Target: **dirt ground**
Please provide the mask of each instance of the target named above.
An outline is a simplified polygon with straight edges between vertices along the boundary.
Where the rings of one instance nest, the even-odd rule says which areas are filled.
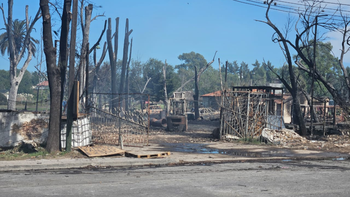
[[[152,143],[162,144],[163,143],[195,143],[216,142],[220,140],[214,138],[213,133],[212,135],[213,130],[220,127],[220,121],[197,120],[199,121],[189,121],[188,128],[187,132],[171,132],[167,131],[163,128],[152,127],[150,133],[149,138],[149,142]],[[324,137],[322,136],[314,136],[313,140],[308,137],[305,138],[301,137],[302,140],[293,140],[292,142],[280,143],[272,143],[266,144],[262,143],[261,145],[265,146],[273,146],[277,148],[288,148],[293,149],[312,150],[316,150],[329,152],[350,153],[350,135],[328,135]],[[244,142],[244,140],[222,140],[221,143],[242,143],[246,144],[250,142]],[[346,131],[342,133],[350,133]],[[258,142],[255,142],[255,146]]]
[[[230,143],[249,145],[249,144],[265,146],[272,148],[283,148],[305,150],[315,150],[329,152],[350,153],[350,129],[346,128],[341,131],[347,135],[339,135],[315,136],[313,139],[300,137],[296,140],[291,141],[287,141],[283,143],[261,143],[257,140],[253,142],[246,142],[242,139],[238,140],[234,140],[230,139],[222,140],[215,139],[213,135],[213,130],[220,127],[220,121],[198,120],[188,121],[188,130],[184,132],[172,132],[168,131],[164,128],[158,127],[151,127],[149,134],[149,144],[207,144],[211,142]],[[65,152],[54,154],[49,154],[42,148],[36,153],[29,154],[19,151],[15,148],[13,149],[8,149],[0,150],[0,160],[36,159],[40,159],[44,158],[48,159],[53,158],[83,158],[87,156],[80,151],[76,149],[69,153]],[[112,137],[108,136],[104,139],[102,144],[117,145],[118,143],[118,137],[116,136]],[[93,132],[93,140],[100,139],[102,130],[98,132]],[[111,133],[107,131],[107,133]]]
[[[188,122],[188,128],[186,132],[174,132],[166,131],[165,128],[153,127],[151,129],[149,137],[149,142],[152,143],[200,143],[205,142],[220,141],[218,140],[213,138],[212,131],[215,129],[220,127],[220,122],[218,121],[199,120],[197,121],[193,120]]]

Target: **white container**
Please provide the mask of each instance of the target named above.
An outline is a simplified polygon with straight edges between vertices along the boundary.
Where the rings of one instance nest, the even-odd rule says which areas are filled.
[[[91,144],[92,133],[90,129],[90,125],[89,118],[87,117],[82,117],[84,118],[80,118],[73,122],[72,129],[72,137],[71,148],[75,147],[84,146]],[[62,121],[61,140],[61,146],[62,148],[66,148],[66,135],[67,125],[67,121]]]

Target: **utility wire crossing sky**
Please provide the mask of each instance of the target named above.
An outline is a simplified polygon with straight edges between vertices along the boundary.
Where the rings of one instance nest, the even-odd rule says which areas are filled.
[[[269,61],[276,67],[280,67],[286,62],[283,54],[278,44],[272,42],[271,38],[274,32],[269,26],[256,20],[265,20],[266,4],[263,0],[154,0],[150,1],[138,0],[119,1],[105,0],[90,0],[85,2],[94,4],[93,16],[104,15],[103,17],[99,17],[91,23],[90,44],[96,42],[100,35],[104,25],[104,21],[111,17],[113,22],[116,17],[120,17],[120,23],[118,59],[122,57],[125,21],[128,17],[130,29],[134,30],[130,36],[133,40],[133,46],[132,59],[145,62],[150,58],[154,58],[163,61],[167,60],[168,65],[174,66],[183,63],[177,58],[181,54],[193,51],[201,54],[210,62],[214,54],[218,50],[216,58],[221,59],[221,63],[228,61],[246,62],[250,65],[256,61]],[[302,0],[274,0],[275,4],[271,9],[270,18],[280,29],[284,29],[289,17],[295,22],[299,12],[305,8]],[[348,0],[327,0],[322,2],[324,12],[336,20],[342,20],[338,11],[340,2],[343,15],[350,15],[350,4]],[[13,19],[25,20],[25,4],[29,4],[29,15],[33,18],[39,7],[39,0],[34,1],[14,1],[14,11]],[[334,55],[339,57],[341,36],[338,32],[327,32],[325,41],[332,42]],[[41,48],[38,45],[36,57],[32,59],[28,71],[35,71],[34,66],[42,62],[42,70],[45,71],[44,55],[40,54]],[[53,30],[60,32],[60,20],[53,7],[50,8],[53,15]],[[32,33],[32,37],[40,40],[42,29],[42,19],[35,24],[35,29]],[[9,70],[9,55],[0,56],[0,69]],[[80,28],[77,34],[77,47],[79,47],[82,36]],[[350,66],[350,54],[346,54],[345,59],[346,65]],[[211,65],[218,70],[218,59]],[[7,17],[7,3],[4,3],[5,17]],[[4,28],[4,20],[0,19],[0,28]],[[106,35],[104,35],[101,44],[106,41]],[[319,28],[320,35],[326,30]],[[291,33],[289,38],[293,40],[294,33]],[[116,24],[112,22],[113,32]],[[4,33],[5,29],[1,29],[0,34]],[[23,61],[19,64],[19,68],[23,65]],[[109,61],[107,57],[104,61]]]

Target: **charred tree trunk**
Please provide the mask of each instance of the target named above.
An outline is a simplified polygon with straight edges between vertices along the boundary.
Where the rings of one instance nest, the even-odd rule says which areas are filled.
[[[126,19],[125,32],[124,42],[123,55],[122,66],[119,90],[120,95],[122,92],[123,94],[125,83],[125,78],[126,70],[128,59],[128,52],[129,40],[129,36],[132,32],[132,30],[129,31],[129,21],[130,20]],[[122,103],[125,103],[124,98],[123,96]],[[125,106],[122,107],[125,109]]]
[[[95,70],[93,78],[93,83],[92,81],[93,87],[93,92],[92,97],[93,95],[92,99],[95,103],[96,101],[95,102],[96,98],[96,94],[93,93],[96,93],[96,86],[97,80],[99,73],[100,67],[105,57],[107,51],[106,47],[106,43],[105,41],[103,48],[102,54],[100,58],[99,62],[96,62],[96,49],[94,49],[94,60]]]
[[[107,35],[107,43],[109,56],[111,68],[111,90],[112,94],[110,100],[111,98],[110,104],[110,108],[112,108],[112,113],[114,114],[116,113],[117,103],[115,96],[117,92],[116,79],[116,66],[118,47],[118,41],[119,21],[119,17],[117,17],[116,20],[116,31],[114,37],[115,40],[114,45],[114,53],[113,50],[112,39],[112,35],[111,18],[108,19],[108,24]]]
[[[80,87],[80,93],[79,97],[81,98],[81,96],[84,92],[84,88],[88,82],[86,80],[86,72],[85,74],[86,69],[89,65],[86,64],[86,57],[89,50],[87,47],[89,40],[90,26],[92,13],[93,9],[93,5],[91,4],[89,4],[89,5],[85,7],[85,20],[84,24],[81,24],[82,28],[83,36],[83,40],[80,57],[79,71]],[[81,19],[83,14],[81,12]]]
[[[133,39],[131,39],[130,48],[129,57],[126,70],[126,83],[125,87],[126,97],[127,98],[125,104],[125,110],[128,111],[129,107],[129,72],[130,64],[131,60],[132,48]]]
[[[59,65],[61,73],[61,99],[63,102],[64,93],[64,89],[66,78],[67,67],[68,59],[68,37],[69,31],[70,17],[71,1],[73,0],[65,0],[64,2],[62,18],[62,27],[61,31],[60,40]]]
[[[282,78],[277,74],[274,72],[286,87],[291,94],[293,99],[294,111],[295,118],[293,118],[294,124],[298,124],[299,126],[300,131],[303,136],[307,135],[305,122],[303,117],[302,114],[300,106],[300,100],[298,94],[298,88],[294,71],[293,72],[293,67],[292,58],[289,50],[288,43],[289,43],[282,33],[271,21],[269,17],[269,13],[270,7],[274,0],[270,0],[272,1],[267,2],[268,6],[265,17],[266,17],[267,21],[258,21],[264,23],[270,26],[275,32],[277,36],[276,40],[281,44],[280,46],[282,50],[283,51],[288,64],[288,68],[290,77],[291,85],[290,85]],[[273,71],[271,68],[269,69]]]
[[[164,79],[163,85],[164,93],[164,97],[165,103],[164,101],[165,107],[165,112],[167,116],[168,113],[168,102],[169,104],[167,93],[167,89],[166,85],[167,87],[166,78],[166,71],[167,63],[165,59],[165,64],[163,66],[163,81]]]
[[[51,25],[51,17],[48,2],[49,4],[49,0],[40,0],[40,7],[42,12],[43,22],[43,32],[44,48],[44,52],[46,57],[47,71],[49,83],[50,93],[50,110],[49,131],[46,148],[47,152],[54,152],[59,151],[60,122],[61,118],[60,116],[61,106],[61,77],[60,68],[56,66],[56,50],[53,45]]]
[[[194,66],[195,72],[195,91],[194,100],[195,104],[194,102],[195,108],[195,119],[197,120],[199,117],[199,103],[198,99],[199,97],[199,93],[198,80],[199,76],[197,74],[197,66]]]
[[[73,88],[75,77],[75,51],[76,41],[77,21],[78,0],[73,0],[73,6],[72,13],[73,13],[72,17],[71,34],[70,45],[71,51],[70,49],[69,64],[69,76],[68,99],[67,120],[66,141],[66,151],[70,151],[71,149],[72,130],[71,130],[73,123],[73,113],[74,97]]]

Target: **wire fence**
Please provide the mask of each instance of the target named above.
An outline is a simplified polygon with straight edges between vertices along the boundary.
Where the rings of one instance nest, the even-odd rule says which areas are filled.
[[[92,96],[94,104],[90,107],[89,114],[92,133],[92,143],[125,146],[143,146],[148,144],[149,124],[150,124],[149,111],[149,107],[146,107],[145,103],[149,103],[149,96],[144,94],[133,94],[129,95],[121,94],[99,93]],[[113,106],[113,102],[118,105]]]
[[[36,102],[32,101],[16,101],[16,110],[19,111],[39,112],[49,112],[50,110],[50,100],[44,99]],[[0,102],[0,110],[6,110],[8,109],[7,104],[8,106],[8,102]]]

